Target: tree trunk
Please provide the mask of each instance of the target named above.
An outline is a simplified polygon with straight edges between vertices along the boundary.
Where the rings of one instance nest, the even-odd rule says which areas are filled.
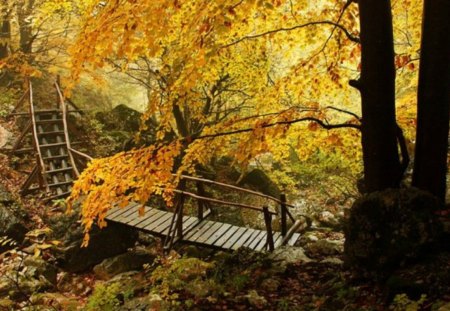
[[[450,87],[450,24],[449,20],[450,0],[425,0],[423,17],[421,51],[418,94],[418,112],[415,157],[413,178],[412,185],[430,192],[445,202],[446,188],[447,156],[449,125]]]
[[[1,22],[0,27],[0,60],[6,58],[9,54],[9,44],[11,37],[11,33],[9,11],[6,4],[4,4],[0,13],[1,14],[0,19]]]
[[[24,53],[29,55],[32,51],[32,47],[34,38],[32,32],[32,23],[30,19],[33,12],[34,0],[19,0],[17,3],[17,12],[19,28],[20,38],[20,50]]]
[[[395,73],[393,39],[391,5],[389,0],[358,0],[360,16],[360,33],[362,52],[362,69],[360,81],[352,84],[360,90],[362,103],[362,140],[364,167],[364,174],[365,188],[369,192],[390,188],[395,188],[399,186],[401,173],[396,136],[395,101]]]

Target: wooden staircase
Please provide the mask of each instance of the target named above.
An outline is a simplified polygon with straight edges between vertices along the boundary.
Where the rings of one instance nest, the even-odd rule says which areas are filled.
[[[50,200],[64,197],[70,194],[73,181],[77,178],[84,165],[90,158],[86,155],[72,148],[72,146],[81,142],[70,142],[69,129],[70,125],[67,118],[68,114],[75,114],[82,115],[82,111],[71,102],[69,102],[73,109],[69,110],[65,100],[61,92],[58,81],[54,84],[57,96],[57,102],[56,107],[50,108],[46,107],[45,109],[34,103],[33,96],[33,88],[30,80],[27,91],[10,114],[11,117],[25,118],[29,119],[21,134],[15,143],[11,153],[18,154],[33,152],[36,158],[36,164],[22,187],[21,192],[24,195],[34,191],[40,191],[44,190],[45,196]],[[27,102],[28,112],[18,111]]]

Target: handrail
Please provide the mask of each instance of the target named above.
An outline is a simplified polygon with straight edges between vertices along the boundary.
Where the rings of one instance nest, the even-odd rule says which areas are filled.
[[[173,190],[173,192],[192,197],[196,199],[210,202],[220,204],[239,207],[250,209],[258,211],[263,212],[263,208],[258,207],[251,205],[244,204],[231,202],[224,201],[207,197],[197,195],[193,193],[176,189]],[[277,213],[273,211],[269,211],[269,213],[273,215],[277,215]]]
[[[185,175],[180,175],[181,178],[196,181],[217,185],[247,193],[262,197],[273,201],[279,204],[286,204],[287,207],[296,207],[292,205],[285,203],[278,199],[268,195],[255,191],[243,188],[236,186],[223,183],[214,181],[208,179],[196,177]],[[173,176],[177,176],[177,174],[173,174]]]
[[[32,129],[35,147],[38,155],[39,161],[39,165],[41,166],[41,170],[42,174],[45,174],[46,172],[45,166],[39,144],[36,125],[36,120],[34,112],[33,95],[32,84],[30,79],[28,82],[29,87],[28,91],[29,99],[29,106],[32,123]],[[45,185],[47,191],[49,191],[48,183],[47,182],[45,178],[43,178],[43,181]]]
[[[77,150],[70,147],[71,148],[68,148],[70,152],[76,153],[75,154],[85,158],[90,161],[92,161],[94,158],[82,152]]]
[[[63,119],[64,133],[66,141],[66,144],[69,151],[68,154],[71,162],[72,162],[72,167],[77,178],[80,174],[77,167],[76,166],[75,161],[71,152],[70,153],[71,148],[70,139],[68,132],[67,116],[67,112],[66,105],[64,99],[57,82],[55,82],[55,88],[56,88],[59,99],[60,104],[62,111]]]

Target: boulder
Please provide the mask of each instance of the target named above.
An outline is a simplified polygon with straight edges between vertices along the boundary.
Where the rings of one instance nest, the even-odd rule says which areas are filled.
[[[5,237],[5,236],[14,240],[18,243],[21,243],[23,240],[27,231],[28,231],[25,225],[27,219],[27,215],[23,209],[21,204],[13,198],[12,194],[9,192],[0,184],[0,237]],[[7,250],[7,245],[3,246],[0,246],[0,252]]]
[[[83,236],[83,229],[78,222],[79,214],[75,212],[69,215],[59,215],[49,220],[49,224],[53,231],[53,238],[62,241],[62,247],[59,247],[55,254],[59,266],[64,270],[70,272],[79,272],[84,271],[101,262],[107,258],[115,256],[126,252],[128,248],[133,247],[138,237],[137,231],[132,228],[116,223],[108,223],[107,227],[102,229],[95,227],[91,230],[89,244],[87,247],[81,247]]]
[[[259,169],[254,169],[244,176],[244,177],[239,183],[239,185],[247,185],[258,190],[258,191],[276,198],[280,197],[281,192],[277,185],[273,182],[265,172]]]
[[[100,112],[96,114],[96,118],[103,124],[106,130],[121,130],[129,132],[135,132],[139,130],[139,128],[141,113],[123,104],[119,104],[110,111],[108,112]]]
[[[278,263],[276,266],[282,270],[286,268],[290,264],[301,262],[307,263],[312,261],[305,253],[304,249],[297,247],[286,246],[275,249],[269,256],[269,258]]]
[[[11,132],[10,132],[0,125],[0,149],[5,147],[10,144],[13,136]]]
[[[147,263],[152,263],[156,257],[156,255],[142,248],[138,248],[140,249],[135,249],[123,254],[103,260],[100,264],[96,265],[93,269],[95,273],[100,279],[107,280],[118,274],[134,270],[141,270],[143,265]]]
[[[345,250],[345,263],[357,270],[370,275],[374,273],[379,276],[385,274],[410,260],[416,259],[421,255],[431,250],[441,235],[442,229],[435,212],[444,208],[438,199],[427,193],[413,188],[409,189],[390,189],[380,192],[371,193],[355,202],[350,212],[349,218],[344,228],[346,238],[344,246]]]
[[[322,239],[306,244],[304,247],[308,254],[309,255],[313,257],[327,256],[331,256],[335,255],[342,254],[343,250],[343,241],[337,240]]]
[[[19,252],[16,256],[12,256],[3,262],[2,273],[0,277],[0,297],[5,297],[9,296],[13,299],[23,299],[32,294],[38,292],[42,292],[46,290],[54,288],[56,284],[57,269],[56,268],[40,258],[36,258],[27,254]]]

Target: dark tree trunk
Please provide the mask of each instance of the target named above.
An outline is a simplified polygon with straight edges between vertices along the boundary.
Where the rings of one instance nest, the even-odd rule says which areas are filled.
[[[32,47],[34,39],[32,32],[32,24],[30,18],[33,12],[34,0],[19,0],[17,4],[17,11],[19,28],[20,38],[20,50],[24,53],[29,55],[32,51]]]
[[[413,178],[412,185],[430,192],[444,201],[446,192],[447,153],[449,125],[450,85],[450,24],[449,20],[450,10],[450,0],[425,0],[422,31],[421,53],[418,94],[418,112],[415,157]]]
[[[0,27],[0,59],[3,59],[7,57],[9,53],[8,48],[9,50],[9,44],[11,37],[11,32],[9,16],[9,12],[7,6],[5,5],[0,13],[1,14],[0,19],[1,22]]]
[[[351,84],[360,90],[362,102],[362,140],[364,167],[364,178],[366,190],[371,192],[388,188],[395,188],[399,186],[401,176],[401,172],[396,135],[395,102],[395,73],[393,39],[391,5],[389,0],[358,0],[360,16],[360,33],[362,52],[362,70],[360,80]]]

